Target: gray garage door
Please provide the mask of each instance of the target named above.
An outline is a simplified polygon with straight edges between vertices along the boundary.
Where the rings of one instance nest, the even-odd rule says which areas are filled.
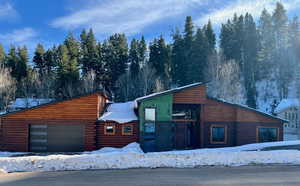
[[[29,148],[31,152],[77,152],[84,151],[84,125],[64,125],[56,124],[54,125],[30,125],[30,141]]]

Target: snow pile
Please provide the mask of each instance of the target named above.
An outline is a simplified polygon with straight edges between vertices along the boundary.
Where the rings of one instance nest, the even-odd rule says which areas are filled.
[[[31,98],[16,98],[16,99],[13,104],[9,105],[8,107],[10,111],[13,111],[21,109],[29,108],[44,104],[48,103],[54,100],[52,99],[47,99],[41,98],[43,99]]]
[[[127,123],[136,120],[138,120],[137,117],[134,112],[134,102],[128,102],[124,103],[114,103],[108,106],[107,110],[106,111],[99,119],[99,120],[106,121],[114,121],[120,123]]]
[[[26,154],[27,153],[17,152],[10,152],[0,151],[0,157],[8,157],[13,156]]]
[[[281,100],[281,101],[277,107],[276,106],[275,113],[279,113],[291,107],[293,107],[300,108],[300,101],[298,99],[294,98],[295,99],[289,98],[291,99],[285,99]]]
[[[131,143],[126,146],[122,148],[105,147],[98,150],[89,152],[85,152],[85,154],[93,154],[110,153],[143,153],[142,149],[141,149],[139,144],[135,142],[133,143]]]
[[[257,144],[246,145],[238,147],[214,149],[204,149],[184,151],[154,152],[156,153],[143,153],[137,143],[130,144],[122,149],[110,148],[112,149],[105,148],[101,150],[79,155],[58,155],[40,156],[14,157],[0,158],[0,169],[4,172],[35,171],[51,171],[74,170],[99,169],[116,169],[139,168],[150,168],[169,167],[180,168],[204,166],[237,166],[253,164],[291,164],[300,165],[300,151],[294,150],[268,151],[244,151],[264,148],[264,147],[300,144],[300,141],[291,141],[289,142],[281,142]]]

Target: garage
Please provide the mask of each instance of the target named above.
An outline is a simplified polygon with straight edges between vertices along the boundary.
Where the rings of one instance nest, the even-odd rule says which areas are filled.
[[[34,124],[29,126],[29,150],[32,152],[77,152],[84,151],[85,147],[84,134],[84,125],[72,125],[54,124],[50,125],[42,124]]]

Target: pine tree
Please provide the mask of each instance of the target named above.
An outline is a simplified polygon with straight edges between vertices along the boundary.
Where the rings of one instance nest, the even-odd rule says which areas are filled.
[[[274,27],[273,27],[275,35],[276,41],[276,46],[275,44],[276,49],[279,49],[287,47],[288,37],[288,27],[287,29],[288,18],[286,12],[286,11],[281,3],[277,2],[275,11],[274,12],[272,16],[273,23]]]
[[[21,79],[26,77],[27,75],[28,65],[29,59],[28,52],[26,46],[22,47],[19,47],[18,50],[18,57],[19,59],[17,63],[16,67],[18,74],[17,80],[21,80]]]
[[[98,54],[97,47],[97,42],[96,40],[92,29],[90,29],[87,35],[85,30],[82,31],[81,36],[81,57],[80,62],[82,66],[83,74],[85,74],[88,72],[92,70],[96,70],[97,66],[98,66],[97,63],[99,62],[97,52]]]
[[[130,47],[128,59],[129,61],[130,73],[134,76],[138,74],[140,68],[139,53],[138,49],[139,45],[139,42],[135,39],[134,38],[131,42]]]
[[[17,64],[19,60],[17,54],[16,48],[13,46],[11,46],[8,53],[6,62],[6,66],[11,69],[11,74],[13,78],[17,79],[18,75],[17,68]]]
[[[149,64],[155,69],[156,73],[157,76],[165,80],[165,79],[169,77],[169,65],[170,59],[168,46],[167,46],[163,37],[161,35],[159,39],[154,39],[153,43],[150,44],[150,53]]]
[[[208,44],[209,52],[211,54],[215,52],[216,42],[216,36],[213,30],[212,25],[210,19],[207,24],[207,25],[204,26],[205,38],[206,36],[209,46]]]
[[[247,104],[249,107],[256,108],[256,98],[257,92],[256,92],[257,70],[257,63],[258,49],[259,51],[258,44],[258,34],[256,29],[256,25],[251,15],[247,13],[245,16],[244,28],[245,27],[244,31],[243,56],[243,70],[245,86],[247,97]]]
[[[276,8],[272,16],[273,23],[273,27],[275,39],[275,58],[274,58],[278,73],[277,76],[277,82],[279,90],[280,98],[286,98],[288,95],[288,88],[290,83],[291,77],[290,69],[291,64],[291,60],[289,59],[290,55],[286,55],[289,53],[288,46],[288,18],[286,14],[286,11],[281,3],[277,3]]]
[[[260,48],[258,55],[258,66],[260,70],[259,75],[260,79],[269,77],[271,72],[274,70],[274,57],[275,39],[272,22],[272,17],[268,12],[265,8],[260,16],[258,28],[260,44],[259,48]]]
[[[0,43],[0,67],[6,66],[5,65],[6,55],[4,49],[2,45]]]
[[[173,35],[172,51],[171,58],[171,71],[172,83],[175,85],[183,85],[185,81],[186,83],[187,73],[186,66],[184,62],[184,42],[183,38],[178,29],[176,29],[176,31]]]
[[[104,68],[107,69],[106,73],[105,82],[103,83],[106,89],[113,92],[115,91],[115,84],[118,79],[121,75],[125,73],[127,67],[128,55],[128,46],[126,36],[123,34],[115,34],[111,36],[110,36],[109,40],[104,42],[103,45],[103,52]]]
[[[228,60],[234,59],[235,45],[236,44],[234,36],[235,35],[235,31],[234,26],[230,20],[228,20],[226,24],[222,24],[221,28],[220,39],[220,48],[222,49],[222,53],[223,53],[227,61]]]
[[[69,51],[66,45],[63,44],[59,46],[58,51],[58,58],[59,56],[58,67],[57,90],[56,90],[58,98],[69,98],[74,96],[78,93],[76,89],[79,78],[78,64],[76,59],[72,59],[70,55],[69,56]]]
[[[146,58],[147,46],[144,36],[142,36],[140,42],[139,40],[138,51],[138,55],[140,63],[141,66],[145,65]]]
[[[206,38],[205,31],[200,28],[197,31],[192,47],[191,57],[189,73],[189,82],[193,83],[198,82],[203,82],[205,77],[205,73],[207,69],[207,62],[210,51],[208,39]]]
[[[183,86],[184,85],[191,83],[189,80],[189,78],[187,77],[190,72],[189,71],[191,65],[190,63],[192,59],[191,58],[192,47],[194,38],[194,27],[191,16],[187,16],[186,19],[185,23],[184,36],[184,56],[183,63],[186,65],[183,65],[187,68],[185,70],[184,68],[186,75],[182,76],[185,77],[185,78],[181,80]]]
[[[36,68],[37,68],[41,76],[44,72],[45,68],[45,64],[44,55],[45,51],[43,46],[42,44],[38,44],[35,51],[33,59],[33,63],[35,67]]]
[[[54,46],[53,48],[49,49],[45,52],[43,56],[45,63],[45,67],[46,71],[48,74],[53,72],[55,68],[56,67],[58,62],[56,61],[58,61],[57,52],[57,48]]]

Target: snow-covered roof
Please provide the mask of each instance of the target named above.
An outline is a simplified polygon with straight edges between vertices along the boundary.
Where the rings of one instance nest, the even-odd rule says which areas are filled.
[[[289,108],[293,107],[300,108],[300,103],[299,99],[293,98],[288,98],[290,99],[285,99],[281,100],[281,101],[277,107],[276,106],[275,113],[279,113]]]
[[[99,120],[104,121],[114,121],[118,123],[127,123],[133,121],[138,120],[138,119],[134,111],[134,108],[135,102],[133,101],[129,102],[121,103],[114,103],[108,106],[108,107],[105,112],[99,119]]]
[[[20,109],[29,108],[44,104],[48,103],[52,101],[53,101],[53,99],[45,98],[42,99],[38,98],[40,99],[34,98],[16,98],[16,100],[12,103],[14,104],[8,105],[9,109]]]
[[[145,99],[151,98],[156,96],[165,94],[173,92],[175,92],[185,89],[193,87],[198,85],[202,85],[204,83],[199,82],[197,83],[195,83],[180,87],[175,88],[160,92],[154,93],[141,97],[135,99],[136,102],[138,102]]]

